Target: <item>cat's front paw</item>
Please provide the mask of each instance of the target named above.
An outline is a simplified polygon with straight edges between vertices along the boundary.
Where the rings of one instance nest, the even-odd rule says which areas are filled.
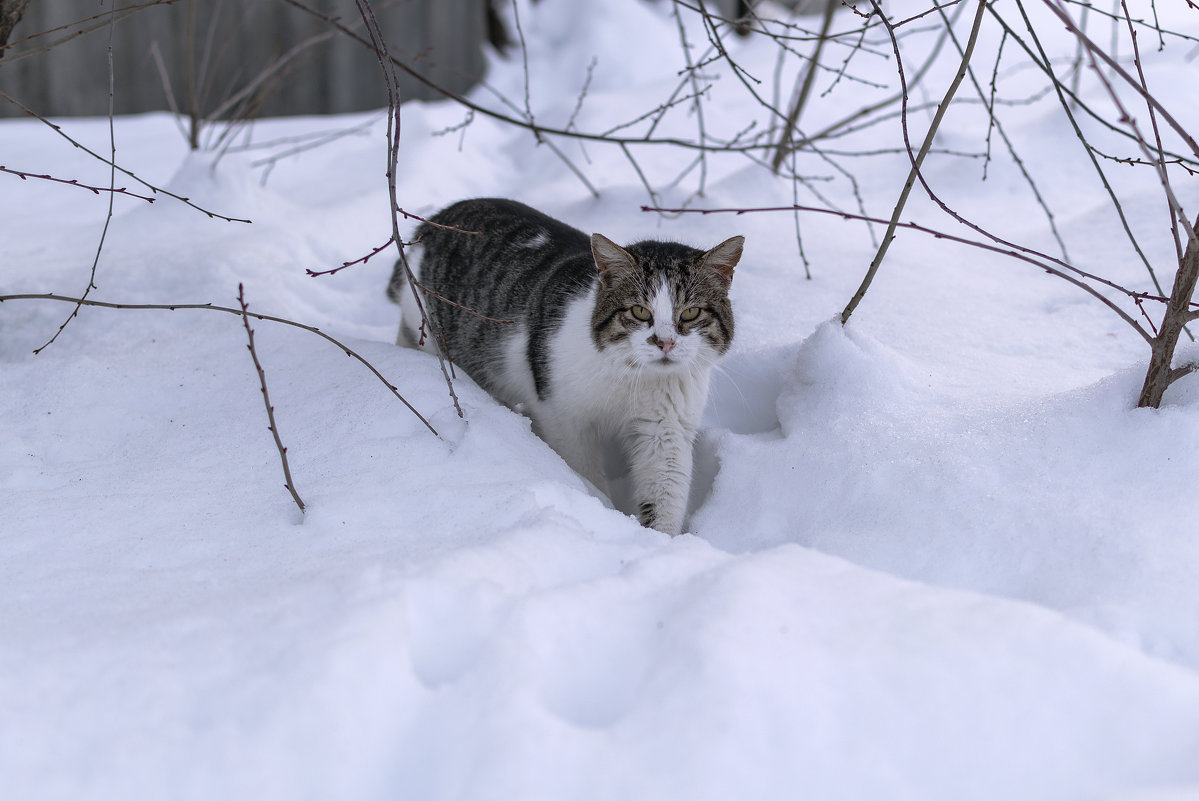
[[[643,526],[657,530],[672,536],[676,536],[682,533],[683,523],[681,515],[670,513],[659,505],[651,502],[644,502],[639,505],[638,520]]]

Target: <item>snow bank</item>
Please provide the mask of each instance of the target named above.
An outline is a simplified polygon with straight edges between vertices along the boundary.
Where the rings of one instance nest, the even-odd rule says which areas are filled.
[[[789,217],[644,216],[641,180],[618,149],[571,149],[603,194],[597,201],[558,158],[525,133],[479,117],[458,135],[433,135],[463,120],[447,103],[404,106],[400,204],[418,215],[465,195],[510,195],[623,241],[650,234],[700,243],[746,234],[746,257],[734,282],[738,337],[714,384],[700,445],[691,534],[671,540],[610,509],[516,416],[460,377],[455,386],[467,418],[457,418],[434,359],[392,346],[397,313],[382,294],[391,267],[384,255],[328,278],[304,273],[360,257],[389,236],[382,123],[378,115],[262,121],[253,134],[261,142],[342,127],[359,132],[277,162],[259,162],[274,151],[189,155],[165,114],[117,120],[118,152],[137,173],[209,209],[253,224],[214,221],[173,201],[119,198],[91,297],[112,302],[233,304],[242,283],[253,312],[289,317],[329,332],[372,363],[439,432],[437,437],[361,365],[309,331],[255,320],[256,340],[305,516],[286,494],[239,317],[218,312],[82,310],[53,346],[34,356],[72,307],[38,300],[0,303],[0,660],[0,769],[7,797],[22,799],[611,799],[1167,799],[1199,796],[1199,546],[1192,532],[1199,462],[1199,378],[1178,384],[1160,411],[1133,410],[1145,346],[1071,288],[1015,264],[905,233],[849,327],[828,322],[852,292],[871,253],[869,234],[836,219],[801,220],[813,277],[804,281]],[[565,124],[594,53],[600,58],[578,125],[591,130],[659,102],[676,65],[675,24],[664,7],[625,0],[610,4],[523,4],[538,114]],[[78,292],[86,284],[107,202],[67,186],[15,181],[0,199],[0,292]],[[1038,105],[1017,122],[1048,181],[1072,211],[1060,223],[1093,254],[1118,249],[1118,230],[1086,216],[1093,200]],[[30,122],[0,123],[0,151],[99,185],[108,173]],[[999,228],[1043,236],[998,164],[992,183],[938,163],[946,190],[986,207]],[[732,207],[791,202],[791,193],[739,159],[712,159],[706,204]],[[862,170],[859,189],[872,205],[889,204],[908,167],[899,155]],[[515,98],[524,92],[519,61],[495,61],[490,82]],[[107,121],[67,121],[70,133],[103,151]],[[642,162],[655,183],[687,162],[674,154]],[[769,72],[770,57],[749,39],[737,57]],[[725,120],[734,133],[757,111],[742,97]],[[696,122],[680,113],[662,129],[690,135]],[[1173,247],[1160,229],[1145,242],[1155,254]]]

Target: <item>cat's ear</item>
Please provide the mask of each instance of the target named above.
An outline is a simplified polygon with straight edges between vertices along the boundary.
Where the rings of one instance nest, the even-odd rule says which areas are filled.
[[[744,241],[744,236],[733,236],[702,255],[701,261],[704,266],[713,269],[727,282],[731,282],[733,275],[734,268],[741,258]]]
[[[617,274],[634,268],[635,264],[633,257],[625,250],[601,234],[593,233],[590,240],[593,257],[601,279],[609,279]]]

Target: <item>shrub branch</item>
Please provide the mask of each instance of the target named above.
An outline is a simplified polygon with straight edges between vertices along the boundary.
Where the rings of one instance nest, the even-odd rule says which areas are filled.
[[[248,337],[248,348],[258,377],[268,420],[268,428],[271,432],[281,460],[285,481],[285,487],[303,515],[306,508],[294,485],[287,456],[287,450],[281,440],[274,414],[274,408],[270,402],[265,373],[257,354],[254,339],[254,332],[249,322],[248,305],[245,299],[243,283],[238,284],[238,300],[242,321]]]

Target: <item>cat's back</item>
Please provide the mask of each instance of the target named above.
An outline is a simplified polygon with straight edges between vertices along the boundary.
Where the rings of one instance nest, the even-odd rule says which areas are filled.
[[[588,247],[588,237],[582,232],[553,217],[518,201],[504,198],[471,198],[458,201],[439,211],[417,230],[422,235],[437,236],[437,231],[431,229],[441,226],[440,232],[449,235],[457,233],[451,229],[480,234],[485,238],[510,241],[523,232],[534,234],[541,233],[565,243],[570,240],[584,249]]]
[[[528,344],[523,350],[538,381],[539,394],[545,390],[543,370],[549,346],[573,302],[585,299],[597,278],[587,234],[517,201],[498,198],[479,198],[460,201],[438,212],[416,230],[421,249],[419,273],[422,285],[444,299],[432,298],[429,306],[455,361],[483,385],[494,392],[505,368],[500,353],[509,353],[508,343],[516,336]]]
[[[558,300],[589,287],[594,274],[590,258],[589,238],[583,232],[517,201],[495,198],[461,200],[438,213],[416,230],[422,248],[421,279],[425,286],[477,311],[522,316],[534,301]]]

